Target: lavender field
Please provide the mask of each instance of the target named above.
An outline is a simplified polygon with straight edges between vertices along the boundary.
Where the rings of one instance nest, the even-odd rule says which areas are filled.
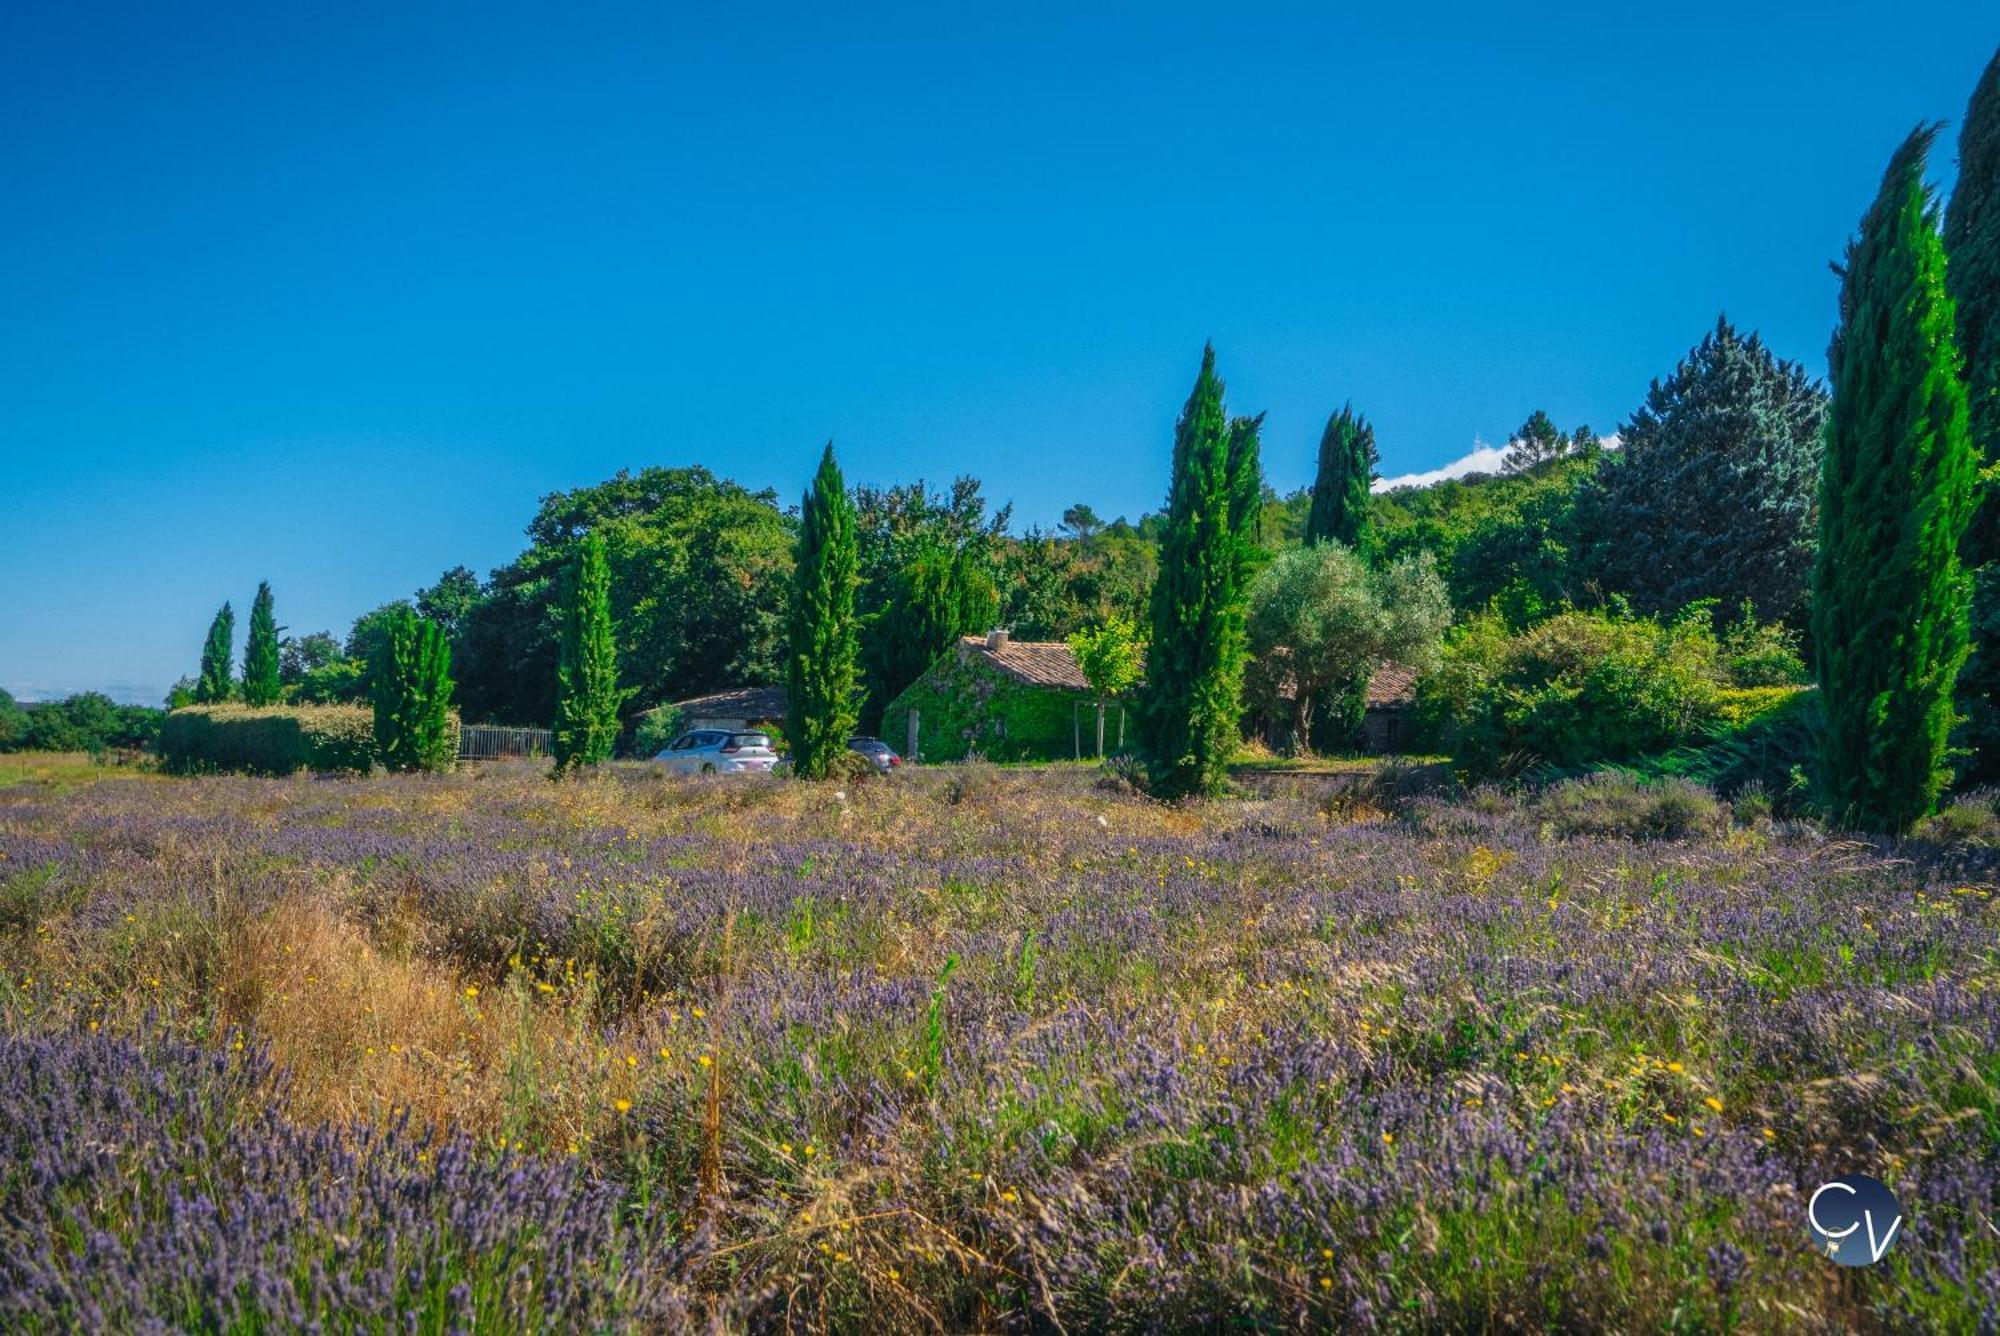
[[[0,1326],[10,1330],[529,1329],[1259,1329],[1994,1330],[2000,1323],[2000,913],[1979,851],[1849,844],[1680,793],[1665,813],[1605,792],[1384,804],[1281,796],[1174,809],[1129,796],[1088,773],[938,769],[844,792],[784,782],[671,782],[633,768],[557,786],[529,769],[341,781],[134,777],[55,767],[0,788]],[[1803,1209],[1814,1184],[1851,1169],[1884,1177],[1910,1217],[1881,1266],[1842,1272],[1811,1252]]]

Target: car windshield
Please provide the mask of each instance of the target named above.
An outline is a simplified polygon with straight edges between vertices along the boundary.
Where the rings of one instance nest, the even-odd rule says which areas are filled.
[[[729,745],[733,748],[768,748],[770,744],[770,739],[768,735],[763,733],[737,733],[730,736]]]

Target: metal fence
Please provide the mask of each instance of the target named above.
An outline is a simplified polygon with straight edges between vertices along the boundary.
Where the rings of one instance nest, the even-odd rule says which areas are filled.
[[[547,756],[551,753],[552,735],[549,729],[471,725],[465,725],[460,730],[459,760],[476,761],[523,757]]]

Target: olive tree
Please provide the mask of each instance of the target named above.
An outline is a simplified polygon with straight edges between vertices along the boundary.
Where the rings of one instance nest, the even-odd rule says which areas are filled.
[[[1294,749],[1308,749],[1316,737],[1325,745],[1341,746],[1357,732],[1368,680],[1379,665],[1390,660],[1421,669],[1430,665],[1451,615],[1450,596],[1429,552],[1407,556],[1373,570],[1352,550],[1333,541],[1283,552],[1266,567],[1251,588],[1247,627],[1252,659],[1249,689],[1266,716],[1287,721]],[[1315,716],[1331,713],[1334,726],[1315,729]]]

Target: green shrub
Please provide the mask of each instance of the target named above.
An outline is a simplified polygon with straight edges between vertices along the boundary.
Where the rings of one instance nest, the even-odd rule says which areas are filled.
[[[1723,717],[1708,728],[1706,739],[1638,763],[1633,768],[1645,776],[1684,778],[1721,794],[1736,796],[1754,790],[1773,813],[1789,818],[1816,814],[1813,776],[1817,766],[1821,720],[1819,693],[1811,689],[1778,688],[1726,691]],[[1757,709],[1744,700],[1753,691],[1770,694]]]
[[[651,759],[668,746],[683,730],[684,714],[677,705],[663,704],[641,714],[631,735],[631,755],[641,759]]]
[[[88,752],[95,756],[114,748],[136,749],[151,744],[165,712],[148,707],[116,705],[108,696],[94,692],[79,693],[62,700],[17,706],[9,695],[0,691],[0,752],[19,750]]]
[[[1802,654],[1797,633],[1780,623],[1758,623],[1747,606],[1741,617],[1724,632],[1720,643],[1732,682],[1740,688],[1770,688],[1804,685],[1812,679]]]
[[[1535,766],[1562,768],[1627,759],[1684,745],[1722,715],[1730,679],[1706,611],[1665,623],[1613,613],[1567,611],[1514,633],[1497,613],[1477,614],[1447,640],[1440,666],[1418,683],[1418,722],[1464,771],[1476,776],[1518,772]]]
[[[1991,790],[1976,790],[1958,796],[1951,803],[1918,824],[1914,833],[1920,838],[1944,845],[1959,845],[1985,848],[2000,847],[2000,811],[1996,811],[1996,794]]]
[[[375,753],[387,769],[400,772],[450,770],[459,751],[459,725],[449,705],[454,686],[449,675],[450,651],[441,628],[407,608],[399,608],[389,621],[388,632],[370,664]]]
[[[157,744],[165,769],[180,774],[227,771],[280,776],[301,770],[366,772],[371,766],[374,747],[372,711],[360,706],[308,706],[257,708],[239,705],[190,706],[170,713],[162,723]]]
[[[1561,836],[1608,836],[1635,839],[1679,839],[1695,836],[1718,836],[1729,828],[1730,811],[1707,790],[1686,780],[1673,778],[1649,781],[1628,773],[1610,771],[1562,783],[1541,792],[1534,805],[1535,812]]]
[[[1728,730],[1741,730],[1783,710],[1810,689],[1793,685],[1750,686],[1724,687],[1718,693],[1716,722]]]

